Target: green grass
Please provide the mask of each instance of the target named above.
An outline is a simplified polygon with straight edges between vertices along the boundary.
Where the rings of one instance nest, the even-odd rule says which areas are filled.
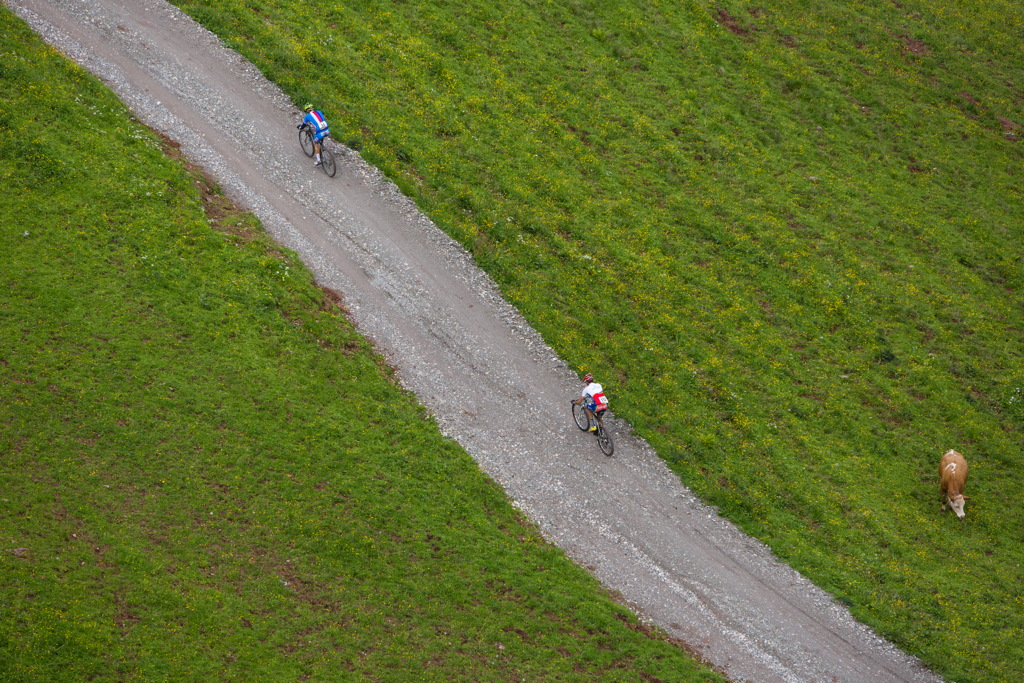
[[[690,487],[850,607],[858,617],[958,682],[1024,679],[1022,456],[1024,417],[1024,204],[1020,190],[1024,143],[1024,70],[1019,51],[1024,25],[1015,4],[915,1],[897,3],[587,2],[405,2],[385,0],[286,5],[266,1],[176,2],[256,63],[298,102],[311,100],[326,112],[335,133],[388,173],[440,226],[467,246],[551,345],[577,368],[593,371],[609,390],[617,413],[630,419]],[[966,523],[939,514],[937,462],[951,446],[965,453],[972,467]]]
[[[5,9],[0,8],[0,388],[0,679],[7,681],[137,680],[719,680],[661,633],[643,625],[525,521],[459,446],[446,439],[391,374],[297,259],[268,240],[253,217],[233,209],[201,175],[164,155],[170,148],[131,118],[110,91],[41,43]]]

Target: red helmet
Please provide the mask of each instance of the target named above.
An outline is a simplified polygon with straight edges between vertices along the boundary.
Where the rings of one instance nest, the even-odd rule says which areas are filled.
[[[588,373],[584,376],[583,381],[586,383],[590,383],[592,382],[594,378],[592,374]]]

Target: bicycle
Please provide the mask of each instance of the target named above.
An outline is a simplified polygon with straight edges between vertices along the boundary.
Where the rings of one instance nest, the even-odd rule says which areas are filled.
[[[321,167],[328,177],[334,177],[337,171],[335,159],[332,152],[328,149],[325,143],[328,137],[326,136],[320,141],[321,155]],[[313,134],[308,124],[303,124],[299,131],[299,139],[301,147],[306,156],[312,158],[315,152],[315,144],[313,138]]]
[[[604,427],[602,415],[604,411],[594,413],[593,423],[597,426],[595,434],[601,451],[607,456],[612,456],[614,452],[614,445],[610,436]],[[574,421],[581,431],[589,431],[591,424],[591,418],[582,403],[578,404],[571,402]]]

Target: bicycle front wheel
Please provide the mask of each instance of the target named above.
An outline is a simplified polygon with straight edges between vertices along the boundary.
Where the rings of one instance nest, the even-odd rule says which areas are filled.
[[[586,432],[590,426],[589,418],[582,404],[572,404],[572,412],[574,420],[579,429]]]
[[[324,171],[328,176],[333,178],[335,176],[337,169],[335,159],[333,153],[321,142],[321,157],[322,163],[321,165]]]
[[[313,157],[315,149],[312,135],[308,128],[304,128],[299,131],[299,139],[301,148],[307,157]]]

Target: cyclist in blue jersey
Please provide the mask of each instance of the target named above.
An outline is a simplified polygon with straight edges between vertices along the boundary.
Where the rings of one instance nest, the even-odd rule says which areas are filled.
[[[303,108],[306,113],[302,123],[297,126],[298,129],[308,126],[313,134],[313,138],[315,154],[315,159],[314,166],[318,166],[322,163],[321,156],[321,140],[330,133],[328,124],[322,112],[315,109],[312,104],[307,103]]]

